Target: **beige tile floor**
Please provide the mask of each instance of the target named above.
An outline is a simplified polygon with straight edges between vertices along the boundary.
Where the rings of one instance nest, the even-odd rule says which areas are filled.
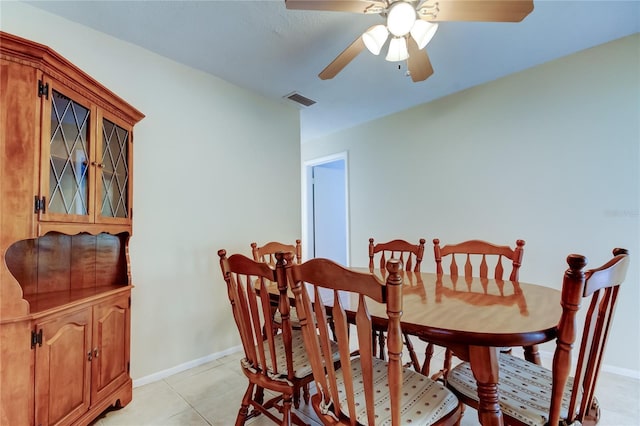
[[[240,370],[239,361],[242,353],[236,353],[177,374],[156,382],[135,388],[133,392],[133,401],[123,409],[106,412],[94,422],[93,426],[182,425],[189,426],[209,425],[220,426],[233,425],[235,420],[242,396],[246,388],[247,380]],[[597,394],[602,408],[601,426],[640,426],[640,380],[602,372]],[[296,413],[312,426],[320,425],[311,408],[303,404]],[[473,409],[467,408],[462,421],[463,426],[478,425],[476,413]],[[247,425],[260,426],[274,424],[265,415],[248,420]],[[442,352],[438,350],[432,365],[437,366],[442,364]]]

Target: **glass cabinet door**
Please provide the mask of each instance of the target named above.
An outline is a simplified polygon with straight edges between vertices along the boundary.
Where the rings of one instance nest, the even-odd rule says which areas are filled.
[[[129,205],[130,171],[130,155],[129,151],[130,131],[103,116],[102,121],[102,140],[99,167],[101,176],[99,180],[100,193],[98,210],[101,218],[117,218],[128,219],[130,215]]]
[[[79,221],[89,221],[91,213],[90,198],[91,126],[92,115],[89,103],[83,99],[75,100],[52,87],[48,103],[44,109],[44,119],[45,125],[43,129],[44,134],[42,162],[43,170],[42,175],[42,194],[46,197],[43,201],[40,220],[59,220],[63,217],[68,221],[70,215],[76,216]],[[47,158],[48,164],[44,164]]]

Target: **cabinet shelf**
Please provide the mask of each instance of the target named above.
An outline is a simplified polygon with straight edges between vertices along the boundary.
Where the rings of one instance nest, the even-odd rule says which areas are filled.
[[[96,300],[101,299],[124,292],[127,292],[133,287],[126,284],[122,285],[113,285],[82,289],[33,294],[23,297],[30,303],[30,313],[33,318],[40,317],[54,313],[71,307],[75,307],[84,303],[94,303]]]

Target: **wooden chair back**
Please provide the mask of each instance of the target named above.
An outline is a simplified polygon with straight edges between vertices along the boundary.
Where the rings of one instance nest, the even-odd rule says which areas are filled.
[[[272,266],[275,266],[276,262],[275,254],[279,252],[290,252],[294,253],[294,258],[297,263],[301,263],[302,253],[301,240],[297,239],[294,246],[275,241],[269,242],[262,246],[258,247],[256,242],[251,243],[253,259],[256,261],[267,263]]]
[[[573,387],[569,404],[567,424],[571,424],[578,419],[583,424],[588,420],[597,419],[598,409],[594,404],[594,394],[607,338],[611,325],[620,286],[625,278],[629,262],[628,251],[617,247],[613,252],[614,257],[603,266],[583,272],[587,262],[584,256],[573,254],[568,256],[567,260],[569,267],[565,273],[562,290],[561,302],[563,311],[558,326],[558,335],[552,370],[553,374],[552,400],[550,410],[550,424],[559,424],[562,400],[562,392],[565,387],[571,366],[571,351],[578,331],[577,314],[583,300],[588,304],[576,366],[573,376]]]
[[[277,366],[274,362],[279,354],[275,353],[272,333],[263,333],[265,325],[269,331],[272,327],[269,297],[259,297],[255,287],[264,288],[271,282],[276,282],[276,269],[264,263],[254,261],[240,254],[234,254],[227,258],[225,250],[221,250],[217,253],[220,257],[220,264],[223,276],[227,286],[228,295],[232,308],[233,316],[239,332],[245,353],[246,360],[266,376],[268,371],[277,372]],[[288,297],[284,297],[280,302],[280,308],[288,313],[289,309]],[[290,345],[290,329],[288,338],[284,339],[286,349],[289,343],[289,350],[285,356],[292,352]],[[287,333],[287,327],[283,326],[283,334]],[[287,322],[289,318],[283,318],[283,323]]]
[[[260,394],[263,387],[284,395],[283,424],[290,422],[291,414],[291,404],[293,393],[299,389],[298,380],[295,376],[292,339],[292,329],[289,319],[289,297],[287,293],[286,279],[277,279],[278,271],[284,272],[263,262],[258,262],[239,254],[233,254],[227,258],[225,250],[219,250],[220,266],[225,281],[235,323],[240,335],[245,356],[242,362],[245,375],[249,378],[250,384],[243,401],[243,407],[238,418],[247,418],[247,407],[249,403],[262,412],[267,412],[262,407],[262,397],[253,397],[253,385],[257,385]],[[270,301],[268,297],[259,297],[257,290],[265,291],[270,282],[283,282],[284,287],[279,289],[280,294],[278,308],[282,314],[281,331],[278,335],[265,331],[273,329]],[[276,265],[285,258],[280,254],[276,260]]]
[[[400,322],[402,311],[402,293],[401,262],[397,259],[389,259],[386,265],[387,277],[385,283],[372,274],[353,272],[327,259],[312,259],[299,265],[287,264],[287,276],[294,295],[302,328],[305,345],[312,367],[317,393],[312,399],[316,412],[324,410],[328,419],[332,415],[341,420],[337,424],[378,424],[374,402],[374,380],[372,344],[372,324],[367,305],[367,298],[386,305],[388,320],[388,368],[387,375],[392,425],[400,425],[400,407],[403,373],[401,357],[402,345]],[[333,319],[340,356],[340,370],[335,369],[331,358],[327,357],[331,337],[326,327],[315,327],[310,319],[314,313],[319,323],[327,323],[327,309]],[[357,299],[357,308],[354,319],[359,357],[351,358],[352,348],[346,310],[343,302],[345,297]],[[365,409],[364,421],[357,414],[364,409],[356,401],[356,394],[364,395]],[[345,393],[339,393],[339,389],[344,389]],[[379,411],[378,415],[389,415]]]
[[[518,282],[519,272],[523,256],[524,240],[517,240],[515,249],[508,246],[502,246],[479,240],[471,240],[455,244],[446,245],[441,248],[439,239],[434,239],[434,256],[436,264],[436,272],[440,277],[445,272],[442,265],[444,257],[450,256],[449,273],[454,284],[459,276],[459,267],[456,257],[463,257],[463,276],[470,289],[473,277],[480,277],[483,287],[488,285],[487,280],[489,276],[489,264],[495,262],[493,269],[493,276],[500,291],[501,296],[492,298],[495,303],[517,303],[521,310],[526,312],[526,301],[517,295],[520,293]],[[502,294],[504,283],[502,282],[504,273],[503,258],[510,260],[513,266],[509,278],[513,285],[513,297],[505,298]],[[453,353],[450,349],[446,349],[443,366],[440,370],[430,376],[434,379],[443,379],[446,383],[448,372],[450,371]],[[422,369],[422,374],[429,375],[434,348],[432,343],[428,343],[425,352],[425,359]],[[456,290],[450,290],[442,287],[438,281],[436,292],[436,299],[447,293],[453,297],[465,297],[466,295]],[[539,361],[539,355],[537,345],[525,347],[525,357]],[[473,264],[478,262],[471,259],[479,256],[480,263],[475,271]],[[510,352],[511,348],[503,348],[501,351]]]
[[[412,244],[404,240],[397,239],[384,243],[380,243],[374,244],[374,238],[369,238],[369,268],[372,273],[376,266],[376,262],[374,259],[378,254],[378,267],[384,276],[387,260],[392,258],[399,259],[403,264],[406,271],[420,272],[420,266],[423,258],[424,252],[425,239],[420,239],[418,244]]]
[[[266,263],[273,267],[276,265],[276,257],[277,253],[290,252],[294,254],[294,259],[296,263],[301,263],[302,253],[301,240],[297,239],[294,245],[290,245],[279,242],[272,241],[260,247],[255,242],[251,243],[253,260]],[[271,305],[272,307],[271,312],[273,320],[273,332],[277,333],[281,323],[281,315],[276,304],[272,301]],[[297,312],[294,306],[291,306],[290,313],[291,326],[295,329],[299,329],[299,323],[297,319]],[[296,408],[300,405],[298,395],[294,395],[294,401]]]
[[[525,244],[524,240],[516,240],[516,246],[513,250],[510,246],[500,246],[485,241],[477,240],[471,240],[456,244],[452,244],[441,247],[439,239],[433,239],[436,268],[436,274],[443,274],[442,258],[450,255],[449,275],[453,277],[459,276],[459,267],[456,259],[456,255],[460,255],[465,258],[463,268],[465,278],[475,277],[488,278],[489,274],[489,268],[487,260],[487,256],[496,257],[495,267],[493,269],[493,278],[497,280],[503,280],[504,270],[502,259],[505,258],[511,261],[512,267],[509,277],[509,281],[518,281],[520,268],[523,256],[523,248]],[[473,269],[472,256],[480,256],[480,265],[475,273]]]
[[[406,278],[420,277],[420,287],[415,285],[405,285],[403,291],[424,292],[424,287],[420,275],[420,268],[424,253],[425,239],[420,239],[418,244],[412,244],[404,240],[398,239],[383,243],[374,244],[374,238],[369,238],[369,268],[370,272],[374,272],[377,264],[383,279],[386,277],[386,262],[390,259],[399,259],[405,267],[403,273],[403,282],[413,284],[416,280]],[[404,345],[406,346],[410,361],[407,365],[412,365],[416,371],[421,371],[421,365],[415,352],[413,344],[409,335],[403,332]],[[385,338],[384,333],[386,331],[374,326],[374,339],[376,339],[378,348],[374,348],[374,353],[377,353],[380,358],[384,359]],[[411,277],[406,276],[411,273]],[[377,261],[374,259],[378,257]]]

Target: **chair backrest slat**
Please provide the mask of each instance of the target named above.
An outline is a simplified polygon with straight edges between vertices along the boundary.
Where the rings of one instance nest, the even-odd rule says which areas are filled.
[[[366,302],[363,295],[359,295],[358,302],[358,309],[356,315],[356,319],[358,338],[358,345],[360,352],[361,365],[363,377],[367,383],[373,381],[373,366],[371,362],[366,362],[373,357],[372,346],[372,329],[371,318],[367,309]],[[372,387],[364,387],[368,424],[375,424],[374,396]]]
[[[251,360],[258,363],[263,366],[266,366],[266,362],[264,342],[260,335],[261,326],[260,322],[259,307],[264,311],[261,303],[259,304],[257,299],[256,291],[250,276],[244,276],[246,297],[248,301],[249,310],[248,312],[251,318],[251,323],[252,327],[247,331],[251,334],[250,344],[255,347],[256,344],[258,347],[258,354],[259,359],[255,358]],[[275,348],[271,345],[272,341],[268,341],[268,349],[272,355],[275,351]],[[241,283],[243,279],[240,274],[236,274],[236,280]]]
[[[253,343],[255,339],[253,335],[253,329],[251,324],[252,320],[249,308],[250,302],[246,296],[246,291],[241,279],[233,279],[231,276],[228,286],[228,292],[232,307],[233,312],[245,351],[245,355],[251,362],[257,362],[257,356]]]

